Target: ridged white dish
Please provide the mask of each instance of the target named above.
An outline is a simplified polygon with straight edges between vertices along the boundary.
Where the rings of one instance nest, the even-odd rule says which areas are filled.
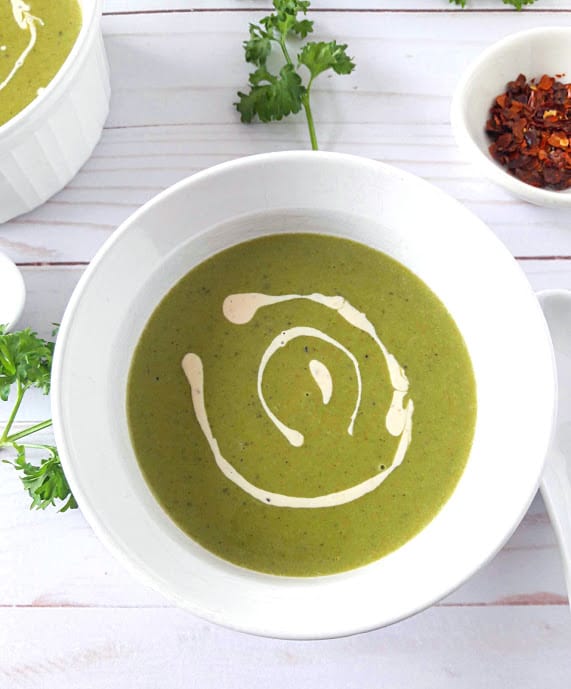
[[[42,94],[16,116],[0,127],[0,223],[36,208],[64,187],[76,174],[89,157],[100,138],[109,108],[110,91],[109,72],[101,32],[101,0],[79,0],[83,15],[83,24],[76,43],[61,69]]]

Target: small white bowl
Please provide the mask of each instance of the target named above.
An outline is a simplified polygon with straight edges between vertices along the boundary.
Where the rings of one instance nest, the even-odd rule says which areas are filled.
[[[21,314],[24,306],[26,292],[23,278],[17,266],[4,254],[0,252],[0,325],[6,326],[8,330],[12,328],[17,321]]]
[[[519,523],[535,493],[549,443],[555,404],[555,374],[549,333],[535,294],[512,256],[484,224],[460,204],[422,180],[387,165],[356,156],[307,151],[268,154],[232,161],[194,175],[159,195],[127,220],[106,243],[82,278],[63,318],[53,365],[52,406],[55,433],[65,471],[81,509],[103,542],[137,575],[182,606],[212,621],[256,634],[294,638],[315,638],[345,635],[389,624],[427,607],[460,585],[495,554]],[[329,234],[353,239],[389,254],[411,269],[441,298],[462,332],[472,360],[477,383],[478,415],[473,445],[466,468],[450,499],[430,524],[404,546],[372,564],[342,574],[310,578],[278,577],[243,569],[212,555],[181,531],[162,510],[144,480],[131,444],[126,417],[126,384],[132,355],[146,322],[161,299],[187,271],[215,253],[241,241],[268,234],[303,231]]]
[[[514,80],[521,72],[529,79],[547,74],[551,76],[563,73],[562,82],[571,82],[571,27],[547,27],[529,30],[510,35],[489,47],[473,62],[461,79],[454,93],[451,110],[451,121],[456,140],[466,156],[478,166],[483,174],[515,196],[537,205],[571,208],[571,189],[560,191],[537,188],[523,182],[510,174],[490,156],[488,149],[491,142],[485,131],[486,122],[489,118],[489,111],[497,95],[504,93],[508,82]]]
[[[89,157],[100,138],[109,109],[110,90],[108,66],[101,33],[101,0],[79,0],[83,17],[81,30],[73,48],[60,70],[41,95],[15,116],[0,127],[0,223],[36,208],[64,187],[76,174]]]

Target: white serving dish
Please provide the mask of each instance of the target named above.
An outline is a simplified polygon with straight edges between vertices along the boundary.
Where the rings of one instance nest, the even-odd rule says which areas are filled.
[[[552,76],[564,74],[560,81],[571,82],[571,26],[537,28],[512,34],[491,45],[469,66],[456,87],[451,106],[451,122],[457,142],[467,158],[473,161],[485,176],[515,196],[537,205],[571,208],[571,189],[560,191],[537,188],[519,180],[510,174],[490,156],[488,149],[490,142],[485,131],[486,122],[489,118],[489,111],[497,95],[504,93],[508,82],[514,80],[521,72],[529,79],[538,78],[545,74]]]
[[[82,28],[73,49],[58,73],[38,98],[0,128],[0,223],[36,208],[64,187],[76,174],[89,157],[100,138],[109,109],[110,90],[108,66],[101,33],[101,0],[79,0],[83,16]]]
[[[395,168],[365,158],[322,152],[282,152],[244,158],[203,171],[165,191],[133,215],[106,243],[82,278],[67,308],[59,334],[53,369],[52,402],[55,433],[64,468],[83,513],[104,543],[131,571],[178,604],[211,621],[257,634],[301,639],[340,636],[390,624],[427,607],[460,585],[495,554],[519,523],[536,491],[550,438],[555,406],[555,374],[549,333],[533,291],[512,256],[485,225],[461,205],[427,183]],[[386,252],[409,267],[441,297],[464,335],[475,369],[479,405],[475,438],[467,467],[449,502],[426,528],[404,546],[373,564],[343,574],[312,578],[286,578],[257,573],[229,564],[203,549],[175,526],[158,504],[143,479],[130,442],[125,407],[127,373],[134,348],[149,316],[166,292],[195,265],[224,248],[256,236],[284,232],[320,232],[351,238]]]

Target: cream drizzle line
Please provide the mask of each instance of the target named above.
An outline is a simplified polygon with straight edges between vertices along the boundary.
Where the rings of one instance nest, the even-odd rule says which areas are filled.
[[[374,490],[402,463],[411,440],[414,405],[412,400],[403,408],[403,402],[408,389],[408,378],[396,360],[385,348],[369,320],[341,296],[329,297],[320,294],[271,296],[257,293],[231,295],[224,300],[223,313],[230,322],[241,324],[249,322],[261,306],[297,299],[308,299],[324,305],[335,310],[351,324],[369,334],[380,348],[386,360],[394,390],[391,405],[386,418],[387,428],[392,435],[401,435],[392,464],[372,477],[350,488],[321,496],[311,497],[289,496],[264,490],[251,483],[234,468],[222,455],[209,423],[204,402],[204,376],[202,362],[199,356],[193,353],[186,354],[181,364],[191,389],[192,401],[197,420],[214,456],[217,465],[225,476],[254,498],[269,505],[294,508],[316,508],[337,506],[357,499]],[[261,391],[261,381],[265,367],[271,355],[290,340],[303,335],[316,336],[338,347],[352,359],[356,368],[359,388],[357,404],[348,431],[352,434],[354,420],[360,403],[361,391],[361,382],[359,366],[354,356],[339,343],[317,329],[304,327],[298,327],[283,332],[274,339],[263,355],[258,376],[258,393],[268,416],[292,444],[298,446],[303,443],[303,436],[298,432],[285,426],[269,409]],[[314,362],[320,365],[331,379],[329,371],[319,362]],[[327,395],[319,385],[325,402]],[[316,374],[312,372],[317,383]]]
[[[221,454],[218,443],[212,433],[204,404],[204,382],[202,361],[198,355],[190,353],[183,358],[182,366],[191,388],[192,400],[197,420],[214,456],[217,466],[227,478],[255,499],[271,506],[295,508],[320,508],[338,506],[355,500],[376,489],[402,462],[411,440],[413,403],[410,399],[405,410],[405,422],[402,434],[391,466],[359,484],[337,492],[315,497],[302,497],[285,495],[264,490],[251,483],[232,466]]]
[[[0,83],[0,91],[4,89],[11,81],[22,66],[35,45],[37,38],[37,29],[36,24],[45,25],[41,18],[33,16],[30,12],[30,6],[26,4],[23,0],[11,0],[13,14],[16,22],[21,29],[30,32],[30,38],[27,46],[15,62],[14,66],[4,81]]]
[[[309,363],[310,372],[313,378],[320,390],[322,395],[323,404],[326,405],[330,402],[333,390],[333,383],[331,375],[326,366],[321,362],[317,360],[311,360]]]

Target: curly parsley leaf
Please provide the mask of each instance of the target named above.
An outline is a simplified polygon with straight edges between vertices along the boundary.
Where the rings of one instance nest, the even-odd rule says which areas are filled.
[[[236,107],[241,115],[241,122],[251,122],[256,116],[263,122],[281,119],[289,114],[299,112],[302,106],[302,100],[305,90],[300,77],[294,70],[292,66],[285,64],[277,77],[268,72],[263,66],[250,75],[250,83],[252,87],[248,94],[238,93],[240,100]]]
[[[16,458],[3,460],[14,467],[19,473],[23,484],[32,499],[31,508],[42,509],[51,506],[60,506],[60,512],[77,507],[76,503],[64,474],[56,446],[26,442],[27,437],[50,426],[51,420],[44,421],[28,427],[16,433],[10,433],[25,394],[31,388],[36,387],[46,394],[50,391],[50,378],[55,343],[43,339],[30,329],[7,333],[5,326],[0,326],[0,400],[7,401],[13,388],[15,392],[15,401],[7,422],[0,436],[0,450],[9,449],[16,451]],[[33,449],[47,452],[48,456],[41,459],[40,464],[36,465],[28,461],[26,452]]]
[[[274,12],[260,20],[259,24],[249,24],[249,39],[243,43],[246,61],[257,68],[249,77],[250,91],[237,93],[239,99],[235,104],[243,122],[249,123],[257,117],[262,122],[278,120],[304,109],[307,120],[312,148],[318,148],[310,101],[310,94],[313,81],[320,74],[330,69],[339,75],[351,73],[356,66],[347,53],[347,45],[335,42],[307,42],[292,59],[287,39],[294,39],[296,44],[313,32],[313,22],[305,17],[310,5],[309,0],[273,0]],[[275,46],[285,62],[277,74],[270,71],[268,61]],[[309,71],[309,79],[305,85],[298,69],[303,66]]]
[[[254,24],[250,24],[250,39],[244,42],[245,59],[249,63],[259,66],[265,65],[267,59],[272,50],[271,39],[266,31],[264,31],[258,26]]]
[[[270,35],[275,35],[276,33],[284,38],[295,35],[300,38],[304,38],[313,31],[313,22],[304,18],[300,19],[299,14],[305,15],[310,6],[309,0],[274,0],[273,4],[275,12],[262,19],[260,23]]]
[[[25,390],[31,387],[37,387],[48,395],[50,388],[50,377],[54,346],[54,342],[48,342],[38,337],[36,333],[28,329],[13,333],[8,333],[3,326],[0,326],[0,399],[7,401],[9,392],[12,385],[16,384]]]
[[[12,461],[4,459],[5,463],[10,464],[21,473],[20,477],[23,485],[32,499],[30,509],[45,509],[50,506],[57,506],[62,502],[59,511],[64,512],[77,506],[62,468],[57,449],[53,446],[46,445],[42,447],[49,453],[48,457],[41,460],[39,465],[34,465],[26,460],[26,446],[14,443],[14,448],[17,452],[17,457]]]
[[[307,67],[310,73],[312,80],[325,71],[331,69],[336,73],[342,75],[351,73],[355,67],[355,65],[351,58],[347,55],[347,44],[339,44],[335,41],[329,42],[311,42],[305,45],[301,51],[298,58],[299,62]]]

